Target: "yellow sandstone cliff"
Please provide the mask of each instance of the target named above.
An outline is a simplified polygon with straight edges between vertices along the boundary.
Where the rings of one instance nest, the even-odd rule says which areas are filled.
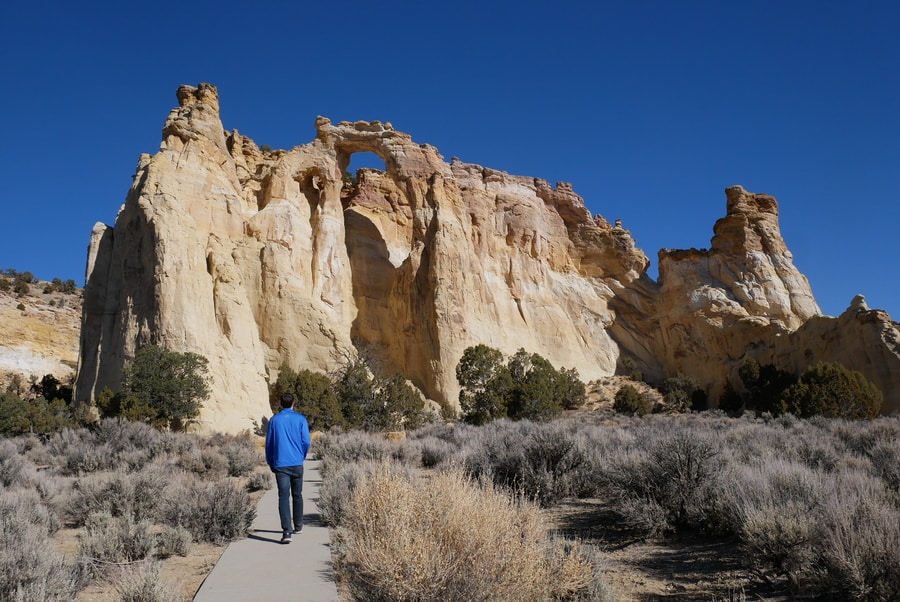
[[[900,352],[888,342],[898,331],[890,320],[822,317],[806,280],[795,267],[779,232],[776,200],[735,187],[727,190],[727,216],[717,223],[710,251],[661,251],[659,283],[646,275],[649,261],[626,230],[590,213],[570,185],[509,174],[454,159],[447,163],[435,148],[379,122],[334,123],[318,117],[315,140],[290,150],[262,151],[249,138],[222,129],[216,87],[204,84],[178,88],[179,105],[167,118],[159,153],[140,157],[132,188],[113,226],[98,224],[92,232],[75,398],[90,399],[105,386],[117,387],[125,363],[145,343],[199,353],[209,358],[214,393],[200,416],[204,429],[240,431],[268,412],[267,385],[282,365],[328,371],[361,344],[377,351],[385,368],[401,372],[431,399],[457,403],[456,365],[465,347],[482,342],[510,354],[520,348],[541,354],[557,367],[576,367],[585,381],[611,375],[626,358],[652,380],[682,373],[696,377],[713,396],[745,357],[780,358],[796,367],[831,357],[817,341],[839,336],[882,351],[836,358],[863,372],[881,386],[900,375]],[[357,182],[347,187],[343,180],[353,152],[373,152],[384,161],[385,171],[361,170]],[[900,393],[886,390],[887,409],[900,409]]]

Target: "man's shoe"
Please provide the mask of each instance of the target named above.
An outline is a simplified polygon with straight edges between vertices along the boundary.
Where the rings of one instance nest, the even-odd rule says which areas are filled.
[[[282,538],[281,541],[282,544],[290,544],[292,539],[291,534],[292,533],[285,533]]]
[[[302,532],[303,528],[302,524],[301,526],[295,526],[293,532],[294,534],[298,534]]]

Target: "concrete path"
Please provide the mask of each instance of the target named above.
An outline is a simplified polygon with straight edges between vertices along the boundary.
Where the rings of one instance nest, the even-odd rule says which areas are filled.
[[[251,601],[280,602],[338,602],[338,597],[333,575],[328,528],[322,524],[315,501],[321,481],[318,461],[307,461],[305,465],[303,494],[304,502],[304,527],[302,533],[294,534],[292,544],[281,544],[277,489],[268,490],[260,500],[257,507],[257,516],[247,538],[230,543],[221,558],[201,586],[194,598],[194,602],[247,602]]]

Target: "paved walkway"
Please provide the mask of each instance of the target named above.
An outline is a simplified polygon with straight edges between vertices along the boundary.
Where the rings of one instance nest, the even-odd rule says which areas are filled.
[[[260,500],[257,507],[257,516],[246,539],[230,543],[221,558],[201,586],[194,598],[194,602],[247,602],[251,601],[280,602],[338,602],[338,597],[333,575],[328,528],[321,522],[315,501],[321,481],[318,461],[307,461],[305,465],[303,494],[304,502],[304,527],[302,533],[295,534],[291,545],[280,544],[281,532],[278,511],[277,488],[269,489]]]

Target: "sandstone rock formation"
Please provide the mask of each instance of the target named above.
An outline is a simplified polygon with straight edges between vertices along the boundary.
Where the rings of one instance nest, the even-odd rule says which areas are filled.
[[[819,361],[839,362],[866,375],[885,394],[885,411],[900,411],[900,343],[900,331],[885,312],[868,310],[860,296],[839,319],[821,315],[806,278],[793,266],[792,257],[780,234],[777,202],[771,196],[749,193],[738,186],[727,189],[727,215],[716,223],[710,250],[661,250],[659,256],[660,357],[666,374],[684,373],[697,379],[714,400],[722,391],[727,380],[739,388],[738,368],[749,356],[762,363],[772,363],[796,375]]]
[[[236,131],[222,131],[217,90],[208,84],[178,88],[179,105],[166,121],[159,153],[140,157],[133,185],[113,227],[97,224],[91,238],[76,399],[92,398],[103,386],[117,387],[125,364],[141,345],[151,343],[208,357],[215,391],[200,418],[205,429],[239,431],[268,411],[267,384],[282,365],[329,371],[360,343],[377,351],[386,370],[402,372],[431,399],[457,402],[455,367],[465,347],[481,342],[510,353],[521,347],[541,354],[558,367],[576,367],[585,380],[610,375],[626,356],[653,379],[681,372],[698,377],[712,392],[738,361],[762,348],[784,356],[772,341],[791,334],[820,313],[805,278],[795,269],[779,232],[774,198],[728,189],[728,215],[719,221],[710,251],[665,251],[660,256],[660,284],[647,277],[648,260],[625,229],[590,213],[568,184],[512,175],[454,159],[447,163],[436,150],[381,122],[333,123],[321,117],[316,120],[316,140],[288,151],[264,151]],[[343,178],[353,152],[373,152],[384,161],[385,170],[360,170],[356,184],[345,188]],[[890,363],[889,377],[900,372]]]

